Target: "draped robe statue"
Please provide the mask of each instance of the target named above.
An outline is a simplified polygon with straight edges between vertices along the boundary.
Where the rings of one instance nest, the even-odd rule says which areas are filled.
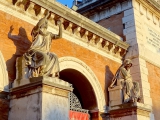
[[[139,83],[134,81],[133,83],[132,78],[130,72],[130,68],[132,65],[132,63],[130,59],[126,59],[125,61],[124,59],[124,62],[117,71],[114,77],[110,86],[110,88],[112,88],[118,85],[119,83],[122,87],[123,95],[123,99],[124,103],[131,102],[136,102],[138,101],[139,103],[140,99],[140,94]]]
[[[59,26],[59,34],[57,35],[47,31],[48,26],[48,22],[47,18],[49,14],[44,17],[45,18],[40,19],[36,26],[33,29],[31,33],[32,37],[32,44],[28,51],[23,55],[24,59],[25,59],[25,63],[28,68],[28,76],[29,78],[43,76],[47,76],[58,77],[59,75],[59,64],[57,56],[53,53],[50,52],[51,44],[51,43],[53,39],[57,39],[62,37],[62,34],[61,21],[58,21],[57,23]]]

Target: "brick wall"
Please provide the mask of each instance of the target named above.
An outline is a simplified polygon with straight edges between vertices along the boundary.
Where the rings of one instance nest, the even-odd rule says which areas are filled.
[[[124,13],[122,11],[121,13],[114,15],[113,15],[110,17],[106,19],[103,19],[98,22],[97,23],[110,30],[123,38],[124,38],[123,31],[123,27],[122,18],[124,17]]]
[[[8,73],[9,73],[9,77],[10,81],[13,81],[15,78],[15,70],[16,72],[15,65],[15,61],[17,57],[17,56],[21,55],[29,48],[30,44],[29,38],[31,41],[30,31],[32,30],[33,26],[25,22],[10,15],[0,11],[0,27],[1,25],[0,34],[0,50],[2,53],[6,62]],[[13,30],[12,34],[16,35],[15,36],[11,36],[13,37],[9,39],[8,36],[8,32],[10,31],[10,27],[13,25],[14,30]],[[19,40],[14,40],[16,38]]]
[[[157,67],[149,63],[147,63],[148,73],[148,78],[150,85],[151,91],[150,89],[150,94],[152,99],[153,105],[153,112],[155,119],[156,120],[160,120],[160,113],[159,115],[160,107],[160,68]]]

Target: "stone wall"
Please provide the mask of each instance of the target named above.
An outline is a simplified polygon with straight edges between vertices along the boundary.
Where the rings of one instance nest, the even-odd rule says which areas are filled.
[[[97,23],[101,25],[107,29],[117,34],[123,38],[125,40],[123,33],[123,27],[122,18],[124,17],[124,13],[122,11],[121,13],[114,15],[106,19],[103,19],[97,22]]]

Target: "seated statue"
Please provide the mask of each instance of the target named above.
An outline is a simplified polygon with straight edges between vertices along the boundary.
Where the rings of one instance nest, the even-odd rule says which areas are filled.
[[[140,92],[139,83],[134,81],[133,83],[132,78],[130,73],[130,69],[132,65],[132,63],[130,59],[126,59],[125,61],[124,59],[124,62],[117,71],[114,77],[110,86],[110,88],[114,88],[115,86],[120,85],[122,86],[123,100],[124,103],[131,102],[139,102],[140,100]]]
[[[28,78],[43,76],[47,76],[58,77],[59,75],[59,64],[57,56],[53,53],[50,52],[51,45],[52,39],[57,39],[62,37],[62,34],[61,21],[58,21],[57,23],[59,26],[59,34],[57,35],[47,31],[48,26],[48,22],[47,18],[49,15],[49,11],[47,15],[43,18],[39,20],[39,21],[33,29],[31,33],[32,37],[32,42],[31,46],[27,52],[23,54],[24,60],[26,65],[28,69],[27,74]]]

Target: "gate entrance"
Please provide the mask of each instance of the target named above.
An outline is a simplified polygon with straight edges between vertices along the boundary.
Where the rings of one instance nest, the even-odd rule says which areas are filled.
[[[72,84],[73,90],[74,91],[69,94],[70,106],[70,114],[71,120],[85,120],[89,120],[89,111],[97,109],[97,103],[94,91],[92,87],[87,79],[83,74],[76,70],[72,69],[65,69],[60,72],[60,79],[62,79]],[[78,119],[71,119],[75,117]],[[79,119],[78,118],[79,116]]]

